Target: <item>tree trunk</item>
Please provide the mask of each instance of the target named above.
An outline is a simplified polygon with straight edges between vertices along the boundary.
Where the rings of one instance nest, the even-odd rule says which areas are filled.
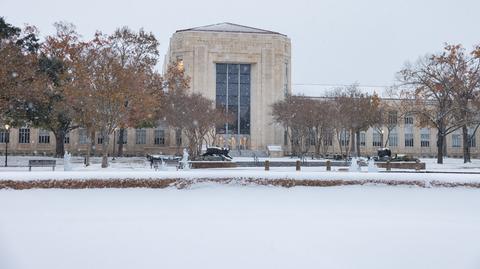
[[[90,149],[91,147],[91,152],[90,156],[95,156],[96,154],[96,145],[95,147],[96,143],[95,138],[96,138],[95,136],[96,132],[94,131],[92,131],[91,136],[92,140],[91,138],[91,142]]]
[[[54,133],[56,142],[55,151],[55,157],[58,158],[62,158],[65,152],[64,151],[64,143],[66,132],[65,130],[56,130]]]
[[[464,125],[462,126],[463,144],[463,153],[464,163],[469,163],[471,162],[470,147],[470,136],[468,133],[468,129],[466,125]]]
[[[445,156],[447,156],[448,155],[447,150],[447,149],[446,134],[445,136],[444,134],[443,139],[443,153],[442,157]]]
[[[108,148],[109,142],[108,135],[105,135],[101,134],[103,135],[102,148],[102,162],[101,167],[103,168],[107,168],[108,166]],[[114,145],[113,145],[114,147],[116,146]]]
[[[123,157],[123,153],[124,139],[124,134],[126,130],[123,128],[122,128],[119,130],[118,145],[117,157]]]
[[[356,146],[356,139],[355,139],[356,134],[352,129],[351,131],[350,129],[349,134],[350,139],[349,150],[350,148],[349,153],[351,153],[346,155],[351,155],[355,157],[358,157],[355,146]]]
[[[443,164],[444,144],[444,135],[439,132],[437,135],[437,163],[439,164]]]
[[[361,156],[360,147],[360,132],[358,129],[356,133],[355,132],[356,138],[356,143],[357,157],[360,157]]]
[[[89,166],[90,164],[90,159],[91,149],[90,145],[87,148],[87,150],[85,158],[85,166]],[[87,141],[87,143],[92,141],[88,141],[92,139],[91,138],[88,138]],[[92,143],[88,143],[90,144]]]

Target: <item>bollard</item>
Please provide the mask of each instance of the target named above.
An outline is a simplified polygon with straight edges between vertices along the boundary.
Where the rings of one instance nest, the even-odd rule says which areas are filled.
[[[331,171],[331,162],[332,161],[328,160],[326,162],[326,171]]]
[[[296,162],[296,171],[300,171],[301,169],[301,162],[302,161],[298,160]]]
[[[387,160],[386,165],[386,169],[387,171],[391,171],[390,162],[391,161]]]
[[[418,159],[416,162],[415,169],[415,171],[418,172],[422,169],[420,169],[420,163]]]
[[[270,167],[270,165],[269,160],[265,160],[264,164],[265,166],[265,171],[269,171]]]

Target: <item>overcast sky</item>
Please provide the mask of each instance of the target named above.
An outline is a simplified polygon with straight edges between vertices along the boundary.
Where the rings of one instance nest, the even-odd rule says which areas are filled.
[[[292,43],[292,68],[294,84],[347,84],[357,82],[362,85],[391,85],[394,81],[395,73],[400,70],[406,61],[414,61],[420,56],[441,50],[444,42],[461,43],[469,50],[475,44],[480,44],[480,0],[397,0],[393,1],[383,0],[362,1],[358,0],[305,0],[279,1],[241,0],[237,1],[217,0],[152,1],[144,0],[129,1],[121,0],[79,0],[75,1],[59,0],[0,0],[0,16],[6,17],[7,22],[20,26],[26,23],[36,25],[43,35],[54,33],[52,24],[57,21],[67,21],[75,24],[83,37],[90,38],[97,29],[105,33],[110,33],[120,26],[126,25],[134,29],[141,27],[153,32],[161,43],[162,60],[167,49],[170,36],[175,30],[223,22],[230,22],[280,32],[290,36]],[[302,88],[302,86],[294,85],[294,91]],[[315,90],[315,86],[310,86],[309,91]]]

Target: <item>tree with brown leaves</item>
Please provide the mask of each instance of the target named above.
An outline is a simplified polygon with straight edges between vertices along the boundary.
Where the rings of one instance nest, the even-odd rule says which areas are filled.
[[[142,28],[137,32],[134,31],[125,26],[118,29],[111,35],[108,38],[112,51],[119,59],[120,65],[124,68],[130,68],[141,76],[142,74],[149,73],[155,76],[153,70],[158,61],[159,53],[158,49],[159,43],[153,33],[148,33]],[[125,125],[121,125],[119,131],[117,156],[123,156],[124,134],[126,131],[126,127],[134,125],[135,121],[130,121]]]
[[[416,115],[420,118],[419,122],[423,124],[437,129],[437,163],[442,164],[443,162],[445,137],[466,124],[465,119],[459,120],[458,116],[459,108],[455,97],[457,94],[459,81],[455,79],[454,70],[452,70],[452,63],[456,61],[451,58],[455,58],[459,48],[446,46],[444,53],[430,55],[420,59],[413,66],[409,64],[399,72],[399,79],[402,83],[401,88],[402,92],[403,106],[407,108],[411,113]]]

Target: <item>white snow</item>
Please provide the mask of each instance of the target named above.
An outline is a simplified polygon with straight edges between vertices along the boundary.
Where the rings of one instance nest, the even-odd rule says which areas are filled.
[[[84,167],[81,158],[72,157],[73,171],[63,171],[63,159],[57,159],[58,166],[54,172],[49,167],[41,168],[32,167],[32,172],[28,172],[28,167],[0,167],[0,180],[15,180],[84,179],[169,179],[180,178],[184,179],[215,178],[244,179],[248,178],[267,179],[323,180],[384,180],[421,181],[427,183],[434,181],[462,183],[480,182],[480,174],[464,174],[412,173],[405,173],[399,169],[389,173],[368,173],[368,167],[362,167],[362,172],[340,172],[338,167],[332,167],[332,172],[327,172],[325,167],[302,167],[300,171],[295,171],[295,167],[271,167],[269,171],[264,171],[264,167],[247,167],[216,169],[198,169],[177,171],[173,165],[159,171],[150,168],[150,164],[144,158],[120,158],[111,163],[110,167],[106,169],[100,168],[100,158],[94,158],[92,166]],[[433,159],[426,159],[428,171],[463,172],[480,172],[480,161],[476,160],[471,164],[464,165],[460,159],[446,159],[446,165],[435,165]],[[38,159],[38,157],[12,157],[13,164],[26,165],[29,159]],[[270,158],[270,160],[293,160],[289,158]]]
[[[453,268],[472,269],[480,268],[480,197],[478,189],[460,188],[436,188],[432,189],[401,187],[363,186],[320,188],[287,188],[251,186],[199,184],[185,190],[169,189],[29,190],[25,191],[0,190],[0,269],[16,269],[153,268],[240,268],[346,268],[391,269],[420,268],[449,269]]]

